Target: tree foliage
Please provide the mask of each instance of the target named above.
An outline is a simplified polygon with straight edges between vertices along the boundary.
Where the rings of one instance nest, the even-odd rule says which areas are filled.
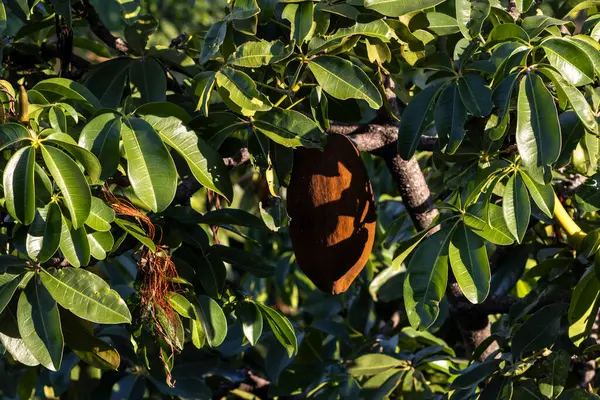
[[[3,36],[0,90],[0,142],[3,197],[0,203],[0,394],[7,398],[238,398],[355,398],[548,399],[597,398],[598,384],[584,370],[600,355],[595,324],[600,306],[600,228],[599,224],[600,98],[600,3],[596,1],[400,0],[234,0],[205,12],[208,2],[49,0],[0,1],[0,32]],[[377,235],[369,261],[348,292],[335,296],[319,291],[296,264],[287,227],[286,196],[296,147],[323,149],[330,133],[352,127],[353,134],[372,181],[377,204]],[[389,176],[387,166],[417,159],[425,173],[437,216],[428,227],[412,225],[420,211],[408,206],[410,191],[399,197],[393,182],[411,177]],[[365,150],[359,142],[368,136],[380,144]],[[435,144],[423,152],[424,139]]]

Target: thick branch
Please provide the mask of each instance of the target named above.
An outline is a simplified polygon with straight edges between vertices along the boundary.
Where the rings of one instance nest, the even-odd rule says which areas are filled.
[[[491,335],[491,324],[487,315],[495,313],[490,311],[496,311],[499,313],[507,313],[511,306],[516,300],[511,304],[512,300],[504,299],[497,304],[490,303],[486,306],[483,306],[487,301],[479,305],[473,305],[466,299],[455,279],[454,275],[450,271],[449,284],[446,293],[450,305],[452,317],[454,318],[458,325],[466,347],[467,354],[471,354],[480,345]],[[498,344],[494,341],[481,354],[480,359],[482,360],[499,348]]]
[[[472,313],[485,315],[504,314],[508,313],[511,307],[519,301],[519,299],[511,296],[495,296],[493,295],[488,297],[485,301],[479,304],[474,304],[470,302],[461,302],[455,306],[455,310],[465,315],[472,315]]]
[[[398,136],[398,128],[393,124],[389,124],[388,128],[370,127],[371,135],[388,140],[393,139],[380,149],[378,153],[384,160],[390,172],[399,192],[406,209],[415,227],[420,231],[428,228],[439,213],[436,209],[428,186],[419,164],[415,157],[405,161],[398,153],[396,144]],[[386,97],[394,114],[400,115],[401,104],[398,100],[394,90],[394,81],[388,78],[384,83],[386,90]],[[356,135],[356,139],[369,143],[362,135]]]
[[[53,58],[58,58],[59,56],[58,50],[56,46],[43,43],[41,47],[41,55],[44,60],[49,60]],[[71,65],[82,71],[86,71],[90,68],[91,64],[88,60],[74,54],[73,53],[71,60]]]
[[[365,151],[372,152],[377,151],[388,145],[395,144],[398,138],[398,126],[390,124],[386,125],[376,124],[357,125],[337,124],[333,124],[328,131],[331,133],[336,133],[346,135],[351,139],[360,151]],[[417,149],[421,151],[433,151],[438,138],[427,136],[422,136]]]
[[[516,1],[517,0],[509,0],[508,5],[507,11],[514,21],[517,21],[520,17],[520,13],[517,6]]]
[[[384,156],[384,160],[390,172],[399,192],[405,207],[413,222],[418,231],[428,228],[438,214],[438,210],[434,207],[434,203],[428,186],[418,162],[414,157],[407,161],[402,158],[395,150],[390,155]]]
[[[226,166],[230,168],[234,168],[235,167],[243,164],[249,161],[250,159],[250,155],[247,148],[241,148],[239,154],[238,154],[232,157],[223,158],[223,160]]]
[[[94,8],[90,3],[89,0],[81,0],[79,3],[72,4],[77,16],[88,21],[91,31],[101,40],[110,47],[119,51],[125,54],[129,53],[129,47],[123,39],[113,36],[111,32],[106,27],[102,22],[98,14]]]

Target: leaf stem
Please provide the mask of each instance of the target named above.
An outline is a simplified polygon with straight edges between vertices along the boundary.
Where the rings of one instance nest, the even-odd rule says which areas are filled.
[[[281,104],[288,96],[289,95],[285,94],[274,104],[274,107],[279,107]]]
[[[272,90],[278,93],[285,94],[287,94],[287,91],[282,89],[271,86],[272,85],[265,84],[259,81],[255,81],[255,83],[259,86]]]

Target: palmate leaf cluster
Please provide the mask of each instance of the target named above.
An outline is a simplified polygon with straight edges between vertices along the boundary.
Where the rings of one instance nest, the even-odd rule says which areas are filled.
[[[597,1],[385,0],[232,0],[224,10],[225,18],[165,43],[160,8],[131,1],[110,0],[118,10],[124,48],[100,41],[98,25],[89,15],[102,7],[78,0],[12,1],[0,3],[0,29],[4,38],[0,138],[3,180],[0,274],[0,395],[11,398],[75,396],[105,398],[252,396],[238,383],[248,380],[248,370],[269,380],[257,397],[299,395],[309,398],[596,398],[596,383],[580,388],[576,362],[593,357],[599,349],[590,335],[600,306],[599,197],[600,5]],[[339,297],[320,293],[297,267],[287,232],[286,195],[296,147],[323,148],[332,125],[381,123],[398,126],[397,153],[403,158],[419,157],[441,216],[426,230],[415,232],[379,156],[364,155],[378,201],[378,232],[372,258],[350,290]],[[491,336],[476,349],[466,348],[457,333],[456,310],[445,295],[455,279],[469,307],[511,296],[514,301],[508,312],[491,316]],[[168,290],[145,297],[149,260],[172,260],[176,273],[168,276]],[[75,55],[70,69],[59,68],[66,58],[45,57],[57,42],[55,22],[62,29],[72,29]],[[434,152],[418,152],[423,135],[437,137]],[[587,179],[576,192],[564,190],[571,176]],[[498,349],[486,358],[482,355],[493,340]]]

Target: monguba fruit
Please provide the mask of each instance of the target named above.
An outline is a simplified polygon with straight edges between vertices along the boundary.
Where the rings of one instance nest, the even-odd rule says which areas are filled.
[[[288,212],[291,219],[289,229],[298,265],[317,287],[324,292],[338,294],[346,291],[365,265],[372,250],[375,235],[376,215],[373,191],[365,167],[355,146],[347,137],[337,134],[330,134],[324,151],[307,148],[298,148],[294,153],[294,163],[287,198]]]

